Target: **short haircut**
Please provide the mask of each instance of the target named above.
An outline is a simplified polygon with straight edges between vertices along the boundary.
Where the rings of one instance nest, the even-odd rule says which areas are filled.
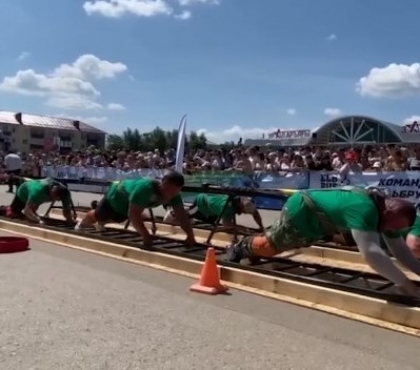
[[[386,208],[393,211],[397,212],[409,220],[411,226],[415,223],[417,215],[416,207],[410,202],[406,200],[399,198],[394,197],[390,197],[390,198],[385,199]]]
[[[176,171],[172,171],[172,170],[168,172],[162,177],[162,182],[171,184],[181,188],[183,187],[185,183],[184,176],[180,173]]]

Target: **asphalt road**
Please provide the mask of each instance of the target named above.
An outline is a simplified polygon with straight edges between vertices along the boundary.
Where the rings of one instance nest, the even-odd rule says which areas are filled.
[[[205,296],[187,291],[193,280],[155,270],[57,246],[31,241],[32,251],[0,256],[0,369],[21,370],[179,370],[251,369],[314,370],[419,370],[418,338],[389,331],[233,290],[227,296]]]

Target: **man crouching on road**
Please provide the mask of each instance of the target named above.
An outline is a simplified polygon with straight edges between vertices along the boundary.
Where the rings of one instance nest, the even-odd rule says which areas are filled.
[[[94,209],[88,212],[84,218],[76,225],[75,229],[78,230],[91,226],[97,223],[97,228],[103,229],[105,224],[111,222],[121,223],[129,219],[132,225],[138,233],[142,236],[144,245],[151,245],[153,242],[152,238],[144,224],[142,213],[147,208],[154,208],[164,204],[173,207],[176,218],[178,219],[182,228],[187,235],[187,243],[191,245],[195,244],[195,239],[189,218],[184,208],[183,202],[180,193],[181,189],[184,185],[184,179],[183,175],[175,171],[171,171],[164,175],[160,182],[151,178],[131,179],[114,182],[108,189],[104,196]]]
[[[246,237],[240,241],[229,246],[227,252],[229,261],[239,263],[242,258],[271,257],[284,251],[297,248],[308,247],[318,240],[341,231],[350,231],[359,250],[369,266],[381,275],[395,284],[405,293],[411,295],[418,295],[417,288],[394,263],[390,257],[381,249],[380,242],[381,233],[388,248],[398,261],[415,273],[420,276],[420,263],[411,252],[399,232],[403,229],[411,227],[416,219],[416,209],[410,202],[397,198],[388,198],[377,190],[367,190],[360,188],[344,187],[334,189],[299,191],[292,195],[284,205],[280,218],[267,231],[265,235]]]
[[[192,204],[187,210],[190,218],[210,224],[215,224],[222,212],[228,199],[228,195],[209,195],[202,193],[197,195]],[[260,230],[264,233],[264,227],[262,223],[262,219],[260,214],[256,207],[255,203],[250,198],[242,197],[235,197],[227,206],[221,220],[224,227],[228,229],[233,229],[235,225],[234,220],[235,215],[249,214],[252,215]],[[171,209],[166,214],[163,221],[166,222],[173,222],[174,215]]]
[[[25,217],[31,221],[37,223],[43,223],[41,219],[37,214],[37,210],[41,204],[54,201],[61,201],[63,206],[63,215],[68,222],[73,222],[75,217],[71,209],[72,201],[70,192],[66,186],[59,182],[49,178],[41,180],[37,180],[20,178],[16,178],[20,183],[15,196],[10,206],[2,208],[0,212],[4,213],[5,216],[13,218],[18,218]]]
[[[416,257],[416,258],[420,258],[420,215],[417,215],[415,223],[411,227],[403,229],[395,234],[400,236],[405,239],[407,246]],[[350,233],[344,233],[344,234],[338,242],[350,246],[354,245],[355,243]],[[338,240],[334,238],[333,240]],[[344,240],[342,239],[344,236]]]
[[[409,228],[404,229],[401,231],[401,235],[404,239],[405,237],[406,243],[407,245],[414,255],[418,258],[420,258],[420,215],[417,215],[415,223]]]

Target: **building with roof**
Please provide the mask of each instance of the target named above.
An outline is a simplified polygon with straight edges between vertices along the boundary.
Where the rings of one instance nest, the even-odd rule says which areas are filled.
[[[303,146],[307,145],[312,141],[315,130],[306,129],[306,130],[280,130],[270,133],[269,132],[266,138],[264,134],[262,138],[256,139],[246,139],[244,145],[247,146],[264,145],[268,146],[279,147],[284,147]]]
[[[420,143],[420,127],[417,122],[407,125],[398,125],[366,116],[346,116],[334,119],[326,123],[308,134],[308,130],[297,130],[307,132],[299,137],[295,135],[290,138],[282,134],[272,135],[266,138],[246,140],[244,144],[248,146],[257,145],[264,145],[276,147],[284,147],[314,145],[345,145],[388,144],[392,143],[399,144],[415,144]]]
[[[104,148],[105,144],[106,132],[105,132],[83,122],[76,120],[34,115],[17,112],[0,111],[0,131],[1,129],[0,141],[6,149],[13,149],[20,152],[27,153],[35,151],[41,151],[58,150],[63,153],[86,148],[93,145],[98,148]]]

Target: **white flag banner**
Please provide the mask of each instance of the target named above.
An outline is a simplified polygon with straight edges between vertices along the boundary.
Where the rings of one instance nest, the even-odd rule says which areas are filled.
[[[187,115],[184,115],[181,120],[180,122],[178,134],[177,147],[176,157],[175,168],[177,172],[183,173],[184,154],[185,150],[185,145],[186,127],[187,121],[186,119]]]

